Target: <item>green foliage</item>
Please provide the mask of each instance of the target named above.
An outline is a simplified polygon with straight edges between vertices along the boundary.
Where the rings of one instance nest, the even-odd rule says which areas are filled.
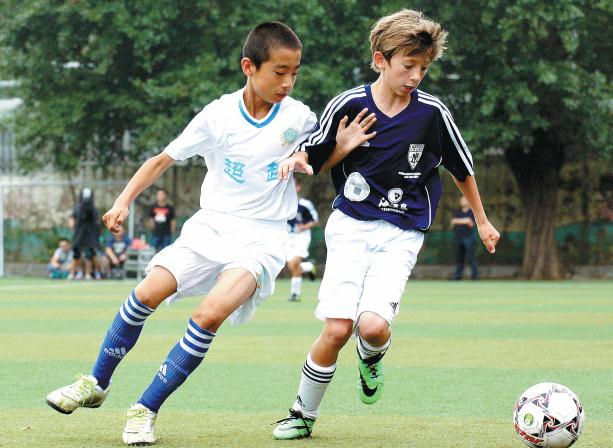
[[[526,152],[550,150],[537,145],[539,132],[548,134],[548,140],[563,148],[565,160],[596,156],[610,157],[611,144],[609,131],[612,111],[611,64],[609,56],[612,49],[610,40],[605,39],[613,14],[613,3],[593,0],[551,2],[483,0],[455,6],[442,1],[428,2],[424,5],[450,31],[449,50],[442,63],[444,73],[459,73],[459,79],[446,83],[440,83],[441,93],[452,104],[466,135],[474,148],[483,149],[490,147],[519,148]]]
[[[72,171],[84,159],[96,160],[102,165],[148,154],[164,146],[205,103],[245,83],[239,66],[242,44],[251,26],[266,20],[283,20],[292,26],[304,42],[303,67],[294,95],[318,111],[338,92],[376,77],[369,67],[368,33],[376,18],[407,6],[396,0],[380,5],[363,0],[324,1],[320,0],[265,2],[223,2],[128,0],[93,1],[6,1],[0,24],[0,46],[4,55],[0,73],[19,79],[24,106],[17,117],[18,138],[27,149],[24,160],[27,169],[51,163],[63,171]],[[610,2],[595,0],[548,2],[489,0],[458,4],[438,0],[412,4],[440,22],[450,31],[449,50],[441,62],[433,65],[423,88],[443,97],[458,116],[465,135],[476,151],[492,146],[532,148],[537,131],[553,134],[555,141],[572,150],[565,154],[571,158],[586,153],[610,154],[611,78],[610,43],[605,39],[613,10]],[[132,145],[125,147],[125,133],[129,131]]]

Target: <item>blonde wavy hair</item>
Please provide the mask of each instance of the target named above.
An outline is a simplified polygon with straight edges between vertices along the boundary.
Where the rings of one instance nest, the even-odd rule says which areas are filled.
[[[408,9],[404,9],[393,14],[381,18],[373,27],[370,34],[371,54],[380,51],[388,62],[396,52],[401,52],[406,55],[424,54],[428,63],[440,58],[446,48],[445,44],[448,33],[442,28],[440,24],[429,19],[421,12]],[[373,60],[370,65],[375,72],[380,72]]]

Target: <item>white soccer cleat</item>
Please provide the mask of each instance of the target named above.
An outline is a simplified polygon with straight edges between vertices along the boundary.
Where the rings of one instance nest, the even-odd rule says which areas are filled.
[[[126,445],[150,445],[155,443],[155,439],[153,429],[157,414],[141,404],[137,403],[127,410],[127,421],[123,433],[123,440]]]
[[[78,375],[78,380],[74,383],[51,392],[46,399],[48,405],[57,411],[64,414],[70,414],[79,407],[96,408],[100,407],[105,400],[107,396],[110,386],[103,390],[98,384],[96,378],[91,375]]]

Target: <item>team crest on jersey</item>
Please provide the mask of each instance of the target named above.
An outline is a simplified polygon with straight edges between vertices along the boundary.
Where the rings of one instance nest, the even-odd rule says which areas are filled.
[[[391,204],[395,204],[399,203],[403,196],[403,192],[402,189],[398,188],[394,188],[388,191],[388,200],[389,200]]]
[[[426,144],[410,144],[408,155],[408,159],[411,169],[415,169],[422,155],[425,145]]]
[[[235,144],[238,139],[238,138],[237,134],[233,133],[230,133],[226,135],[226,137],[224,143],[226,147],[233,146],[231,145]]]
[[[357,172],[353,172],[347,177],[344,188],[344,193],[345,197],[351,201],[356,202],[362,201],[367,198],[370,193],[370,188],[367,182],[361,174]]]
[[[290,128],[292,127],[286,129],[282,132],[281,139],[282,146],[286,146],[291,144],[295,142],[298,137],[298,131],[294,128]]]

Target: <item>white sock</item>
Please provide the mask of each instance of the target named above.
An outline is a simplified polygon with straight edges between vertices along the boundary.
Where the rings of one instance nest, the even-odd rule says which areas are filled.
[[[365,361],[371,358],[376,356],[385,354],[391,343],[391,336],[385,344],[379,347],[373,346],[366,341],[359,335],[357,346],[361,359]]]
[[[292,408],[301,412],[306,417],[314,419],[318,417],[319,413],[319,407],[327,388],[333,377],[336,368],[336,364],[328,367],[323,367],[319,366],[313,362],[309,353],[306,361],[303,366],[301,379],[296,400],[293,405]]]
[[[309,261],[304,261],[306,262],[301,262],[300,265],[302,273],[307,273],[313,271],[314,267],[314,265],[313,263]]]
[[[292,277],[291,280],[291,294],[293,294],[300,295],[302,279],[301,277]]]

